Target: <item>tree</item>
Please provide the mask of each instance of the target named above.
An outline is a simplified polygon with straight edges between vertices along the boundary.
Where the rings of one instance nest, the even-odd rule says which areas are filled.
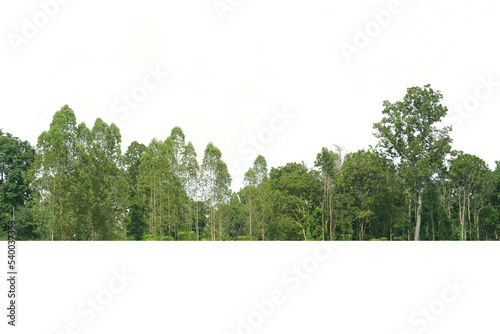
[[[255,172],[252,168],[248,168],[250,169],[245,173],[244,178],[243,184],[244,186],[244,194],[247,200],[248,200],[249,220],[249,235],[251,241],[253,236],[252,225],[252,199],[255,195],[256,185],[257,187],[257,182]]]
[[[142,198],[148,208],[147,218],[148,217],[149,236],[153,238],[160,238],[164,236],[165,232],[170,235],[172,227],[172,212],[169,200],[170,200],[167,188],[172,179],[172,170],[170,165],[166,146],[164,142],[154,138],[146,149],[145,153],[141,156],[139,168],[139,188],[142,194]]]
[[[262,155],[259,155],[254,162],[253,167],[254,172],[257,185],[258,195],[260,207],[261,228],[262,232],[262,239],[264,242],[265,238],[264,220],[265,218],[266,204],[267,184],[268,176],[267,163],[265,159]]]
[[[359,240],[365,240],[366,229],[372,218],[375,212],[376,201],[378,200],[377,192],[379,191],[378,185],[383,181],[379,179],[383,176],[383,169],[380,157],[376,153],[369,151],[361,150],[347,155],[342,166],[343,184],[346,193],[349,198],[349,214],[354,222],[358,223],[356,230]]]
[[[146,207],[140,195],[139,182],[139,171],[141,158],[146,149],[146,146],[135,141],[133,141],[129,146],[124,157],[124,162],[129,195],[128,200],[128,208],[129,208],[127,224],[127,236],[135,240],[141,240],[142,236],[146,233],[147,225],[144,219],[146,215]]]
[[[178,176],[184,186],[187,178],[186,169],[184,165],[184,160],[186,147],[185,142],[185,135],[180,127],[174,127],[171,132],[170,138],[171,144],[171,155],[169,163],[171,164],[174,173]]]
[[[185,147],[182,158],[183,160],[182,164],[184,167],[186,178],[185,188],[189,199],[189,216],[192,217],[192,212],[194,211],[194,216],[196,236],[196,240],[199,240],[199,204],[200,198],[199,194],[200,190],[199,183],[199,179],[200,169],[197,160],[197,156],[193,143],[189,142]],[[194,202],[194,210],[192,208]],[[189,229],[191,231],[191,225]]]
[[[40,218],[47,223],[50,240],[69,240],[75,233],[71,233],[79,223],[88,222],[85,218],[78,221],[70,201],[73,176],[77,173],[79,160],[78,153],[79,133],[84,133],[84,126],[77,129],[76,118],[72,109],[66,105],[54,114],[49,131],[45,131],[38,137],[37,152],[31,178],[35,194],[36,205]],[[82,201],[88,203],[89,192],[85,190]],[[85,142],[86,138],[82,138],[80,142]],[[85,226],[80,230],[88,230]]]
[[[50,240],[105,240],[122,239],[125,232],[124,221],[126,209],[126,181],[123,174],[121,150],[121,137],[118,129],[114,124],[108,125],[98,118],[90,131],[83,122],[77,126],[75,114],[66,104],[62,109],[55,113],[49,130],[42,133],[38,139],[36,160],[30,173],[34,193],[37,216],[47,227]]]
[[[15,207],[18,217],[21,215],[24,218],[19,220],[21,224],[18,223],[16,228],[17,236],[20,240],[29,240],[37,237],[37,227],[33,219],[31,212],[31,188],[29,184],[28,171],[34,163],[35,150],[27,141],[23,141],[18,138],[14,137],[9,133],[3,133],[0,128],[0,232],[6,233],[7,229],[7,222],[12,219],[12,212]]]
[[[333,211],[332,203],[333,199],[334,186],[336,185],[339,174],[340,156],[327,148],[323,147],[320,153],[317,154],[314,166],[320,169],[322,177],[323,183],[322,217],[324,222],[323,228],[323,240],[325,240],[325,231],[330,240],[334,240]]]
[[[324,148],[317,154],[313,170],[303,163],[291,163],[268,170],[266,159],[260,154],[245,174],[243,188],[236,193],[230,189],[231,177],[221,151],[211,143],[207,144],[200,167],[195,149],[179,127],[174,127],[166,139],[152,139],[148,146],[132,142],[123,156],[121,150],[121,137],[119,128],[98,118],[91,129],[83,123],[78,124],[73,110],[66,105],[55,113],[49,128],[40,135],[35,149],[28,143],[0,130],[0,239],[12,214],[12,207],[16,208],[18,238],[28,240],[338,240],[500,240],[500,161],[493,172],[480,157],[458,151],[450,152],[449,127],[436,128],[448,110],[439,103],[443,95],[427,86],[409,88],[402,102],[391,103],[385,100],[382,120],[374,125],[374,134],[379,140],[376,148],[348,153],[342,147]]]
[[[469,223],[469,238],[472,238],[471,223],[470,215],[472,210],[474,217],[474,223],[476,226],[476,236],[479,241],[479,216],[481,212],[486,206],[493,191],[493,185],[491,172],[485,162],[481,159],[473,155],[463,153],[462,151],[454,151],[452,161],[451,159],[449,176],[454,188],[454,192],[457,199],[459,220],[461,228],[461,240],[467,240],[467,220]]]
[[[491,221],[489,228],[485,231],[486,241],[489,238],[493,238],[498,239],[498,232],[500,229],[500,161],[496,161],[496,167],[492,175],[493,191],[491,195],[491,201],[492,205],[491,214],[494,218]]]
[[[290,235],[294,227],[289,225],[290,223],[299,227],[303,240],[321,240],[322,236],[322,224],[320,216],[318,218],[316,210],[319,206],[321,183],[320,176],[318,172],[307,168],[304,163],[299,164],[295,163],[288,163],[287,165],[277,168],[272,168],[269,176],[271,189],[275,192],[273,200],[275,204],[274,219],[278,218],[281,224],[286,223],[287,225],[280,227],[286,230],[292,230],[283,232]],[[275,229],[272,230],[276,233]]]
[[[443,119],[447,112],[447,108],[441,105],[442,94],[426,85],[422,88],[418,87],[409,88],[402,102],[391,103],[385,100],[383,113],[385,116],[380,123],[374,123],[375,135],[379,140],[378,147],[381,153],[395,160],[399,168],[399,172],[407,187],[409,195],[417,205],[416,211],[415,241],[419,240],[420,229],[421,225],[422,201],[425,186],[438,171],[443,168],[445,155],[450,152],[452,140],[449,136],[450,126],[439,129],[434,125]]]
[[[213,143],[209,143],[205,150],[202,165],[202,170],[204,190],[204,197],[208,202],[210,209],[210,234],[211,240],[216,240],[216,218],[218,218],[219,232],[219,240],[222,240],[222,205],[228,200],[230,193],[231,176],[230,175],[226,163],[221,160],[222,153]]]
[[[90,141],[88,145],[89,159],[87,167],[89,178],[91,181],[92,207],[91,212],[93,239],[104,240],[108,240],[121,239],[125,237],[126,229],[125,223],[126,205],[128,198],[126,190],[127,185],[122,166],[123,160],[121,153],[121,136],[118,128],[113,124],[108,126],[105,122],[98,118],[95,122],[90,134]]]

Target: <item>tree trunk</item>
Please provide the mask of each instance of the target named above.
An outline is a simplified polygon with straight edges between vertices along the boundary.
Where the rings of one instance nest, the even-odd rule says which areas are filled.
[[[196,233],[197,241],[199,241],[199,232],[198,217],[198,213],[199,209],[198,206],[199,204],[197,200],[196,203]]]
[[[222,241],[222,207],[221,209],[222,204],[219,204],[219,218],[218,216],[219,220],[219,241]]]
[[[262,238],[263,242],[265,240],[264,225],[264,206],[262,196],[261,199],[261,218],[262,234]]]
[[[418,194],[417,205],[416,219],[415,238],[414,240],[417,241],[419,240],[420,227],[421,223],[421,213],[422,207],[423,187],[419,190]]]
[[[332,227],[333,221],[332,202],[332,181],[330,177],[329,178],[328,197],[329,216],[330,228],[330,239],[332,242],[334,237],[333,232],[333,225]]]
[[[249,196],[249,210],[250,226],[250,240],[252,240],[252,207],[251,196]]]
[[[411,216],[411,204],[412,200],[410,196],[410,194],[408,194],[409,207],[408,208],[408,242],[410,239],[410,234]],[[403,241],[404,239],[404,225],[403,223]]]
[[[470,205],[470,196],[468,193],[467,200],[468,202],[467,207],[468,213],[469,229],[469,237],[471,241],[472,239],[472,226],[471,222]]]
[[[361,221],[361,241],[363,241],[364,235],[364,218],[362,218]],[[361,201],[361,211],[364,212],[364,197]],[[363,188],[364,186],[364,178],[363,180]],[[362,194],[361,196],[363,196]]]

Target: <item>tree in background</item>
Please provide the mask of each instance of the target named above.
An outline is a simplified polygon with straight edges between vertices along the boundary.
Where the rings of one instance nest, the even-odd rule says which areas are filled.
[[[205,150],[201,169],[202,171],[202,181],[204,189],[204,197],[207,202],[210,209],[210,235],[211,240],[216,240],[216,224],[218,221],[219,236],[218,240],[222,240],[223,235],[222,226],[222,208],[223,204],[227,202],[230,192],[231,177],[228,171],[227,164],[221,160],[222,155],[220,150],[216,146],[209,142]]]
[[[153,139],[146,149],[140,160],[139,171],[139,188],[142,194],[142,199],[147,207],[148,234],[145,238],[170,240],[170,238],[175,239],[179,237],[179,222],[178,218],[182,215],[182,207],[179,206],[178,200],[182,200],[179,193],[180,181],[175,173],[172,166],[173,158],[172,141],[168,138],[164,141]]]
[[[460,226],[460,240],[467,240],[467,227],[469,227],[469,239],[473,239],[472,230],[473,226],[476,233],[477,240],[479,240],[479,216],[489,202],[493,189],[493,185],[491,172],[485,162],[481,159],[475,156],[458,151],[452,153],[453,157],[450,162],[449,175],[456,201]],[[471,213],[473,217],[471,222]]]
[[[75,183],[76,179],[85,181],[86,177],[82,171],[80,163],[86,158],[78,159],[79,148],[76,144],[86,145],[87,138],[78,138],[79,134],[83,137],[88,134],[85,126],[77,127],[76,118],[72,109],[65,105],[62,109],[55,113],[49,130],[42,133],[38,139],[36,159],[33,168],[33,184],[39,217],[47,227],[48,237],[52,240],[71,240],[78,230],[80,232],[78,238],[83,240],[91,236],[82,234],[90,230],[90,221],[89,217],[77,217],[76,213],[70,200],[72,195],[71,188],[75,189],[80,186]],[[88,188],[81,194],[80,201],[86,205],[91,205],[91,195]]]
[[[323,240],[325,240],[325,232],[328,240],[334,240],[334,231],[335,227],[333,224],[333,209],[332,205],[334,188],[337,184],[338,176],[339,176],[338,169],[340,156],[325,147],[317,155],[314,166],[320,169],[323,184],[322,188],[323,194],[321,207],[322,209],[322,220],[324,224],[322,228],[323,232]]]
[[[245,193],[248,199],[250,232],[250,239],[252,239],[252,209],[255,205],[259,214],[261,229],[261,240],[265,240],[265,221],[266,213],[268,210],[268,174],[267,163],[265,159],[261,154],[255,160],[252,167],[245,173],[244,180],[244,187]],[[258,201],[252,205],[252,200],[254,198]]]
[[[255,172],[253,168],[249,168],[249,170],[245,173],[243,183],[244,188],[243,189],[243,193],[244,197],[247,201],[248,210],[249,226],[249,230],[248,234],[251,241],[253,237],[252,222],[252,213],[253,209],[252,200],[255,196],[255,194],[257,183]]]
[[[485,240],[494,239],[498,240],[499,236],[498,231],[500,231],[500,161],[496,161],[496,167],[492,175],[493,191],[491,197],[491,207],[489,211],[488,219],[488,223],[485,227]]]
[[[16,229],[18,238],[23,239],[30,239],[39,237],[36,223],[34,222],[31,210],[31,189],[29,185],[28,175],[28,171],[34,163],[35,150],[27,141],[23,141],[18,138],[14,137],[9,133],[4,133],[0,128],[0,234],[6,234],[8,225],[7,222],[12,219],[13,207],[17,210],[16,214],[19,222]]]
[[[42,133],[38,139],[36,160],[30,173],[37,215],[48,238],[52,240],[107,240],[122,239],[125,232],[124,224],[126,208],[126,182],[121,164],[121,138],[118,128],[113,124],[109,126],[100,119],[97,119],[91,131],[82,123],[78,126],[73,110],[66,105],[59,111],[55,113],[49,130]]]
[[[189,231],[192,231],[191,221],[194,221],[196,237],[196,240],[199,240],[199,212],[200,192],[200,168],[197,160],[197,156],[193,143],[189,142],[185,147],[182,158],[182,164],[184,167],[186,179],[185,183],[185,187],[189,202]]]
[[[342,166],[343,183],[348,199],[348,206],[349,218],[355,227],[354,232],[358,240],[364,240],[373,217],[376,210],[377,201],[380,200],[378,185],[382,182],[379,178],[383,177],[384,172],[380,157],[376,153],[369,151],[361,150],[347,155]]]
[[[91,216],[93,235],[93,239],[102,240],[124,239],[126,231],[125,220],[128,199],[127,192],[127,184],[125,174],[122,166],[123,162],[121,151],[121,136],[119,130],[114,124],[108,125],[100,119],[97,119],[90,133],[90,141],[88,145],[89,157],[89,161],[88,168],[91,181],[92,205]]]
[[[303,240],[322,240],[322,231],[321,212],[319,208],[321,185],[321,181],[319,172],[307,168],[304,163],[300,164],[294,163],[289,163],[285,166],[271,169],[269,180],[274,193],[273,199],[275,206],[273,221],[276,226],[272,230],[273,240],[298,240],[302,237]],[[277,228],[283,230],[278,232]]]
[[[302,163],[291,163],[268,170],[266,159],[259,155],[245,175],[243,188],[236,192],[230,190],[231,178],[220,150],[211,143],[207,145],[200,167],[195,149],[179,127],[174,127],[166,140],[153,139],[148,146],[132,141],[125,154],[121,154],[121,138],[119,128],[98,118],[90,130],[84,123],[77,124],[74,112],[67,105],[55,113],[49,129],[39,136],[36,151],[27,143],[0,131],[0,217],[4,226],[16,206],[18,238],[25,240],[317,240],[498,240],[500,225],[500,162],[492,172],[482,159],[460,151],[449,152],[451,140],[448,136],[449,128],[438,130],[435,126],[447,111],[439,103],[442,95],[426,86],[422,88],[410,88],[403,101],[392,104],[386,101],[383,121],[374,125],[379,142],[376,150],[365,150],[349,153],[336,144],[332,149],[324,148],[317,155],[313,170]]]
[[[391,103],[385,100],[383,113],[385,116],[380,123],[374,123],[375,135],[379,140],[378,146],[381,153],[395,160],[399,168],[399,172],[407,187],[410,200],[416,203],[416,215],[415,240],[419,240],[422,210],[422,203],[425,187],[434,175],[442,169],[445,157],[450,150],[452,141],[448,134],[452,127],[445,127],[439,130],[435,125],[443,119],[447,112],[447,108],[441,105],[442,94],[430,88],[429,84],[422,88],[418,87],[409,88],[402,102]]]
[[[125,154],[124,159],[125,175],[128,186],[128,205],[129,209],[126,222],[127,232],[127,238],[134,240],[141,240],[143,235],[145,235],[147,230],[146,215],[146,206],[141,196],[139,185],[139,170],[141,158],[146,150],[146,146],[135,141],[133,141],[129,146]]]

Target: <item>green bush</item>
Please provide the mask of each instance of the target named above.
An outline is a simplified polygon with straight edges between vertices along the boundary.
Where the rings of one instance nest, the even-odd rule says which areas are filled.
[[[250,241],[251,239],[251,237],[249,236],[237,236],[235,240],[238,241]]]
[[[196,236],[196,232],[192,231],[184,231],[179,233],[179,239],[182,241],[195,241],[197,240]]]

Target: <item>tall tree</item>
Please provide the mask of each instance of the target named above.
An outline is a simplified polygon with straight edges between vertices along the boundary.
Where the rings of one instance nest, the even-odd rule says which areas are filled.
[[[268,174],[267,163],[265,159],[261,154],[255,160],[253,165],[253,169],[255,177],[255,181],[257,188],[257,192],[259,208],[261,225],[262,240],[265,241],[265,219],[266,213],[268,186]]]
[[[127,186],[122,166],[123,160],[121,153],[121,136],[118,128],[113,124],[108,126],[105,122],[98,118],[95,122],[90,134],[89,152],[90,158],[91,192],[93,195],[92,211],[93,239],[104,240],[124,239],[126,229],[125,222],[127,195]]]
[[[325,231],[327,240],[334,240],[333,211],[332,205],[334,188],[337,178],[339,175],[338,171],[339,167],[339,155],[330,150],[325,147],[323,147],[320,153],[317,154],[314,166],[320,168],[323,182],[322,215],[324,223],[322,228],[323,232],[323,240],[325,240]]]
[[[218,214],[219,236],[219,240],[222,240],[222,205],[228,200],[230,192],[231,177],[228,171],[227,164],[221,160],[222,155],[221,152],[213,143],[209,143],[205,150],[202,165],[203,180],[205,194],[205,198],[208,202],[210,209],[210,236],[212,240],[216,240],[216,214]]]
[[[376,153],[369,151],[361,150],[354,153],[351,153],[346,156],[342,167],[343,173],[343,184],[349,197],[349,209],[350,217],[357,225],[356,232],[359,240],[365,240],[366,230],[375,212],[376,201],[379,199],[377,195],[378,190],[378,186],[382,181],[378,178],[383,177],[383,171],[381,161],[379,157]]]
[[[385,101],[382,113],[386,116],[378,123],[374,123],[375,135],[379,140],[378,146],[383,154],[396,160],[399,166],[400,173],[405,182],[411,197],[416,203],[416,215],[415,240],[419,240],[422,209],[422,200],[425,186],[430,180],[443,167],[445,155],[450,152],[452,139],[448,135],[452,127],[437,128],[436,124],[444,118],[448,109],[440,104],[442,97],[441,91],[433,91],[429,84],[422,88],[414,87],[408,89],[403,101],[392,103]]]
[[[458,208],[458,214],[461,230],[460,240],[467,240],[467,222],[469,226],[469,239],[472,239],[472,223],[476,224],[476,236],[479,240],[479,216],[481,212],[485,207],[490,197],[493,190],[492,184],[491,172],[485,162],[476,156],[457,151],[453,153],[453,157],[450,163],[450,171],[449,176],[453,186]],[[471,222],[471,210],[474,216],[474,222]]]
[[[28,240],[37,237],[37,227],[31,214],[31,188],[29,184],[28,171],[34,163],[34,158],[35,150],[27,141],[23,141],[18,138],[14,137],[9,133],[3,133],[0,128],[0,233],[6,233],[8,226],[7,222],[12,219],[13,208],[17,209],[17,216],[22,215],[23,217],[17,225],[17,237],[21,240]]]
[[[195,224],[196,240],[199,240],[199,213],[200,189],[199,182],[200,168],[198,164],[196,151],[192,143],[188,141],[188,143],[185,147],[182,158],[183,160],[182,164],[184,167],[186,179],[185,186],[186,192],[189,199],[189,213],[190,221],[194,219]],[[191,231],[191,224],[188,229]]]
[[[78,132],[75,115],[72,109],[66,105],[55,113],[49,130],[42,133],[38,139],[36,159],[33,168],[33,184],[35,191],[35,196],[42,219],[47,222],[50,240],[68,240],[72,238],[72,225],[78,224],[69,200],[72,177],[78,169],[78,150],[77,146]]]
[[[164,205],[166,201],[164,188],[172,172],[169,163],[164,142],[158,140],[154,138],[146,149],[140,160],[139,173],[139,187],[141,190],[143,201],[147,203],[148,211],[147,217],[150,237],[155,238],[162,237],[166,229],[170,233],[171,227],[170,222],[170,213],[167,208],[167,217],[165,217]],[[167,226],[164,225],[167,219]]]
[[[251,241],[253,236],[252,225],[252,211],[253,209],[252,200],[255,195],[256,185],[257,187],[257,182],[255,172],[252,167],[245,173],[243,182],[244,188],[244,195],[247,200],[248,204],[247,204],[249,212],[249,235]]]
[[[280,231],[280,234],[292,234],[294,229],[298,227],[303,240],[320,240],[322,237],[322,228],[321,216],[317,217],[316,210],[319,206],[321,186],[321,180],[318,172],[307,168],[304,163],[289,163],[285,166],[271,169],[270,176],[270,182],[273,193],[275,205],[274,217],[275,223],[278,218],[280,224],[284,224],[280,228],[287,231]],[[276,235],[277,231],[273,228],[273,234]]]
[[[125,154],[124,159],[129,196],[128,199],[128,206],[129,208],[127,224],[127,237],[136,240],[141,240],[142,236],[146,234],[147,224],[145,220],[146,214],[146,207],[140,193],[139,184],[139,171],[141,158],[146,149],[146,146],[135,141],[133,141],[129,146]]]

